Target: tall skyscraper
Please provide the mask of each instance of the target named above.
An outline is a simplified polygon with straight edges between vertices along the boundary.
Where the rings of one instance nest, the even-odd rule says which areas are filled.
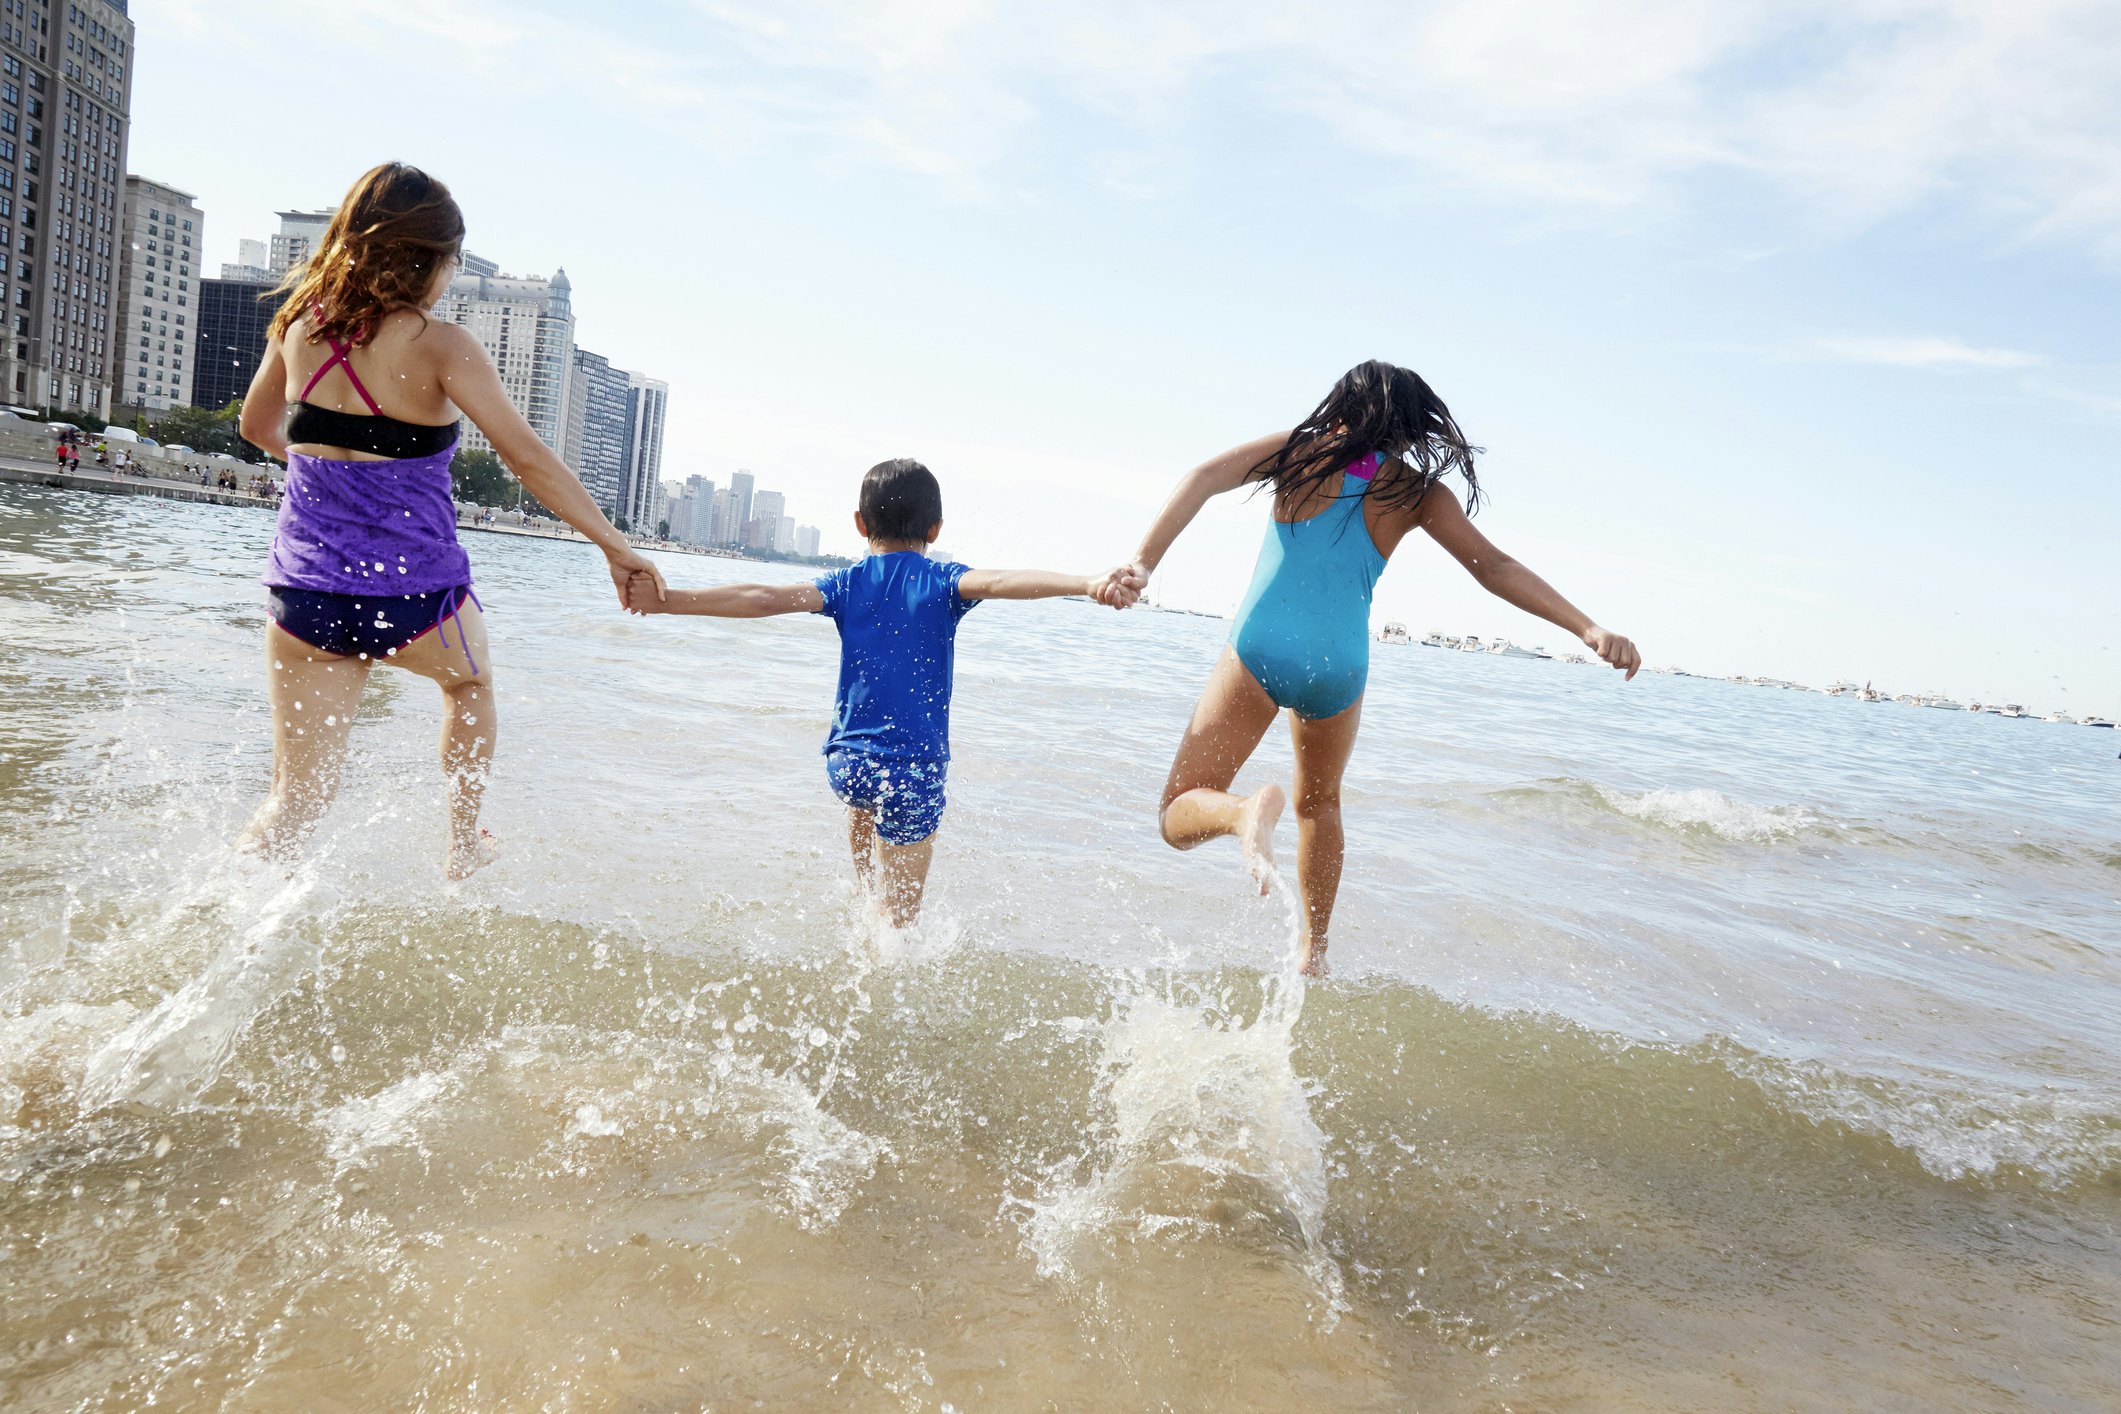
[[[781,534],[781,509],[787,505],[787,498],[780,492],[758,492],[751,499],[751,526],[755,526],[755,532],[744,537],[744,544],[754,549],[774,549],[774,542]]]
[[[668,384],[637,373],[628,373],[628,405],[627,464],[622,480],[622,514],[636,526],[648,521],[654,489],[659,486],[668,395]],[[703,523],[711,517],[712,497],[698,517]],[[705,542],[705,524],[698,539]]]
[[[281,229],[270,237],[268,271],[275,280],[294,268],[306,264],[336,213],[336,206],[312,211],[285,211],[277,213]]]
[[[115,340],[112,405],[154,412],[191,404],[197,307],[178,307],[176,280],[189,280],[203,244],[203,216],[191,194],[137,175],[126,176],[118,288],[119,310]]]
[[[648,506],[637,516],[631,512],[626,498],[631,432],[631,376],[602,356],[577,347],[573,354],[573,376],[570,383],[567,429],[562,455],[606,513],[636,529],[653,530],[653,522],[644,523]]]
[[[562,269],[549,280],[474,273],[470,260],[433,311],[433,316],[468,329],[485,347],[510,398],[540,438],[557,452],[564,449],[574,361],[574,319],[571,309],[571,285]],[[467,421],[462,442],[466,450],[491,450],[491,443]]]
[[[711,544],[713,515],[718,493],[714,482],[697,475],[687,477],[686,497],[692,503],[686,543],[701,545]]]
[[[797,529],[795,539],[796,554],[806,557],[816,557],[819,553],[821,534],[820,528],[813,526],[802,526]]]
[[[785,514],[776,517],[770,548],[779,553],[793,553],[795,548],[796,526],[794,518]]]
[[[709,537],[705,543],[712,545],[725,545],[731,543],[731,526],[736,493],[730,488],[725,487],[717,491]]]
[[[0,294],[8,320],[5,342],[0,344],[0,392],[16,403],[47,404],[108,415],[112,373],[123,331],[118,328],[123,186],[129,131],[129,99],[134,30],[122,0],[81,0],[68,4],[16,1],[0,8],[0,247],[9,252],[0,270]],[[194,260],[186,259],[172,273],[173,308],[189,309]]]
[[[244,396],[264,357],[268,327],[284,297],[274,296],[274,286],[263,281],[206,279],[199,281],[192,363],[192,405],[215,411]]]
[[[753,517],[754,476],[747,470],[738,470],[731,478],[732,501],[726,537],[723,543],[734,545],[744,545],[746,529]]]

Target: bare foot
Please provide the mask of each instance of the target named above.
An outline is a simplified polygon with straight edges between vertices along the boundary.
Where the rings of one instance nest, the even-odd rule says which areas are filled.
[[[1240,818],[1238,835],[1245,864],[1249,875],[1257,885],[1262,897],[1270,892],[1269,875],[1274,866],[1272,836],[1286,802],[1285,793],[1278,784],[1267,784],[1246,799]]]
[[[445,869],[446,877],[453,882],[465,880],[498,856],[498,842],[489,831],[481,829],[478,838],[470,846],[454,845],[450,850]]]
[[[1326,959],[1326,944],[1321,940],[1314,940],[1306,943],[1300,973],[1307,978],[1322,979],[1330,976],[1330,968]]]

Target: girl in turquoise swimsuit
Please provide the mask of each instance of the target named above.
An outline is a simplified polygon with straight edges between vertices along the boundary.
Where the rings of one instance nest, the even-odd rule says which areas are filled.
[[[1227,451],[1189,472],[1150,529],[1135,558],[1141,574],[1148,575],[1211,497],[1249,485],[1272,488],[1273,513],[1253,581],[1173,763],[1160,807],[1163,837],[1180,850],[1229,834],[1239,837],[1248,867],[1264,891],[1273,831],[1287,799],[1272,783],[1244,798],[1230,793],[1232,782],[1282,708],[1292,711],[1299,883],[1307,924],[1304,971],[1323,976],[1328,929],[1342,869],[1341,779],[1355,741],[1367,671],[1371,592],[1389,557],[1407,532],[1421,528],[1496,596],[1558,625],[1632,680],[1641,658],[1631,641],[1598,626],[1528,568],[1497,549],[1467,518],[1480,499],[1472,448],[1435,392],[1411,370],[1372,360],[1349,371],[1301,425]],[[1454,471],[1466,482],[1465,505],[1442,481]]]

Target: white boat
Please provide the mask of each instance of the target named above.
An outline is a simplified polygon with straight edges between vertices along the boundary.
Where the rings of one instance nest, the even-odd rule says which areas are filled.
[[[2075,725],[2077,720],[2065,711],[2058,710],[2047,715],[2043,720],[2054,723]]]
[[[1589,665],[1592,660],[1586,655],[1575,653],[1570,653],[1564,657],[1563,662],[1574,665]]]
[[[1422,646],[1438,648],[1456,648],[1459,642],[1457,638],[1446,635],[1439,631],[1431,631],[1420,641]]]
[[[1963,710],[1962,705],[1958,703],[1940,695],[1934,695],[1924,700],[1922,705],[1929,708],[1943,710]]]
[[[1974,713],[1982,713],[1988,710],[1984,705],[1977,701],[1968,704],[1965,710]]]
[[[1891,698],[1894,702],[1905,705],[1919,706],[1923,704],[1923,700],[1920,696],[1913,694],[1900,694]]]
[[[1829,696],[1852,696],[1859,692],[1857,685],[1846,681],[1838,679],[1825,690]]]
[[[1404,624],[1396,622],[1388,622],[1378,632],[1377,641],[1383,644],[1393,644],[1402,645],[1409,644],[1412,640]]]
[[[1998,715],[2010,719],[2030,719],[2031,715],[2019,704],[2006,704],[1999,709],[1995,709]]]
[[[1533,651],[1519,646],[1507,639],[1502,639],[1487,647],[1486,651],[1494,655],[1517,658],[1533,658],[1537,656]]]
[[[1458,645],[1460,651],[1469,652],[1485,652],[1485,648],[1478,636],[1468,635],[1463,638]]]
[[[2117,725],[2111,720],[2095,716],[2090,716],[2083,719],[2077,724],[2088,727],[2113,729]]]

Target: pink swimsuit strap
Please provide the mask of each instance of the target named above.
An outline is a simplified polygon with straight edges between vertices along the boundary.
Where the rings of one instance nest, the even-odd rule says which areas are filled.
[[[319,382],[335,367],[343,370],[354,389],[375,416],[382,417],[386,415],[359,379],[350,362],[351,348],[336,338],[327,336],[327,341],[333,351],[332,356],[319,367],[304,387],[300,396],[300,401],[306,401]]]

